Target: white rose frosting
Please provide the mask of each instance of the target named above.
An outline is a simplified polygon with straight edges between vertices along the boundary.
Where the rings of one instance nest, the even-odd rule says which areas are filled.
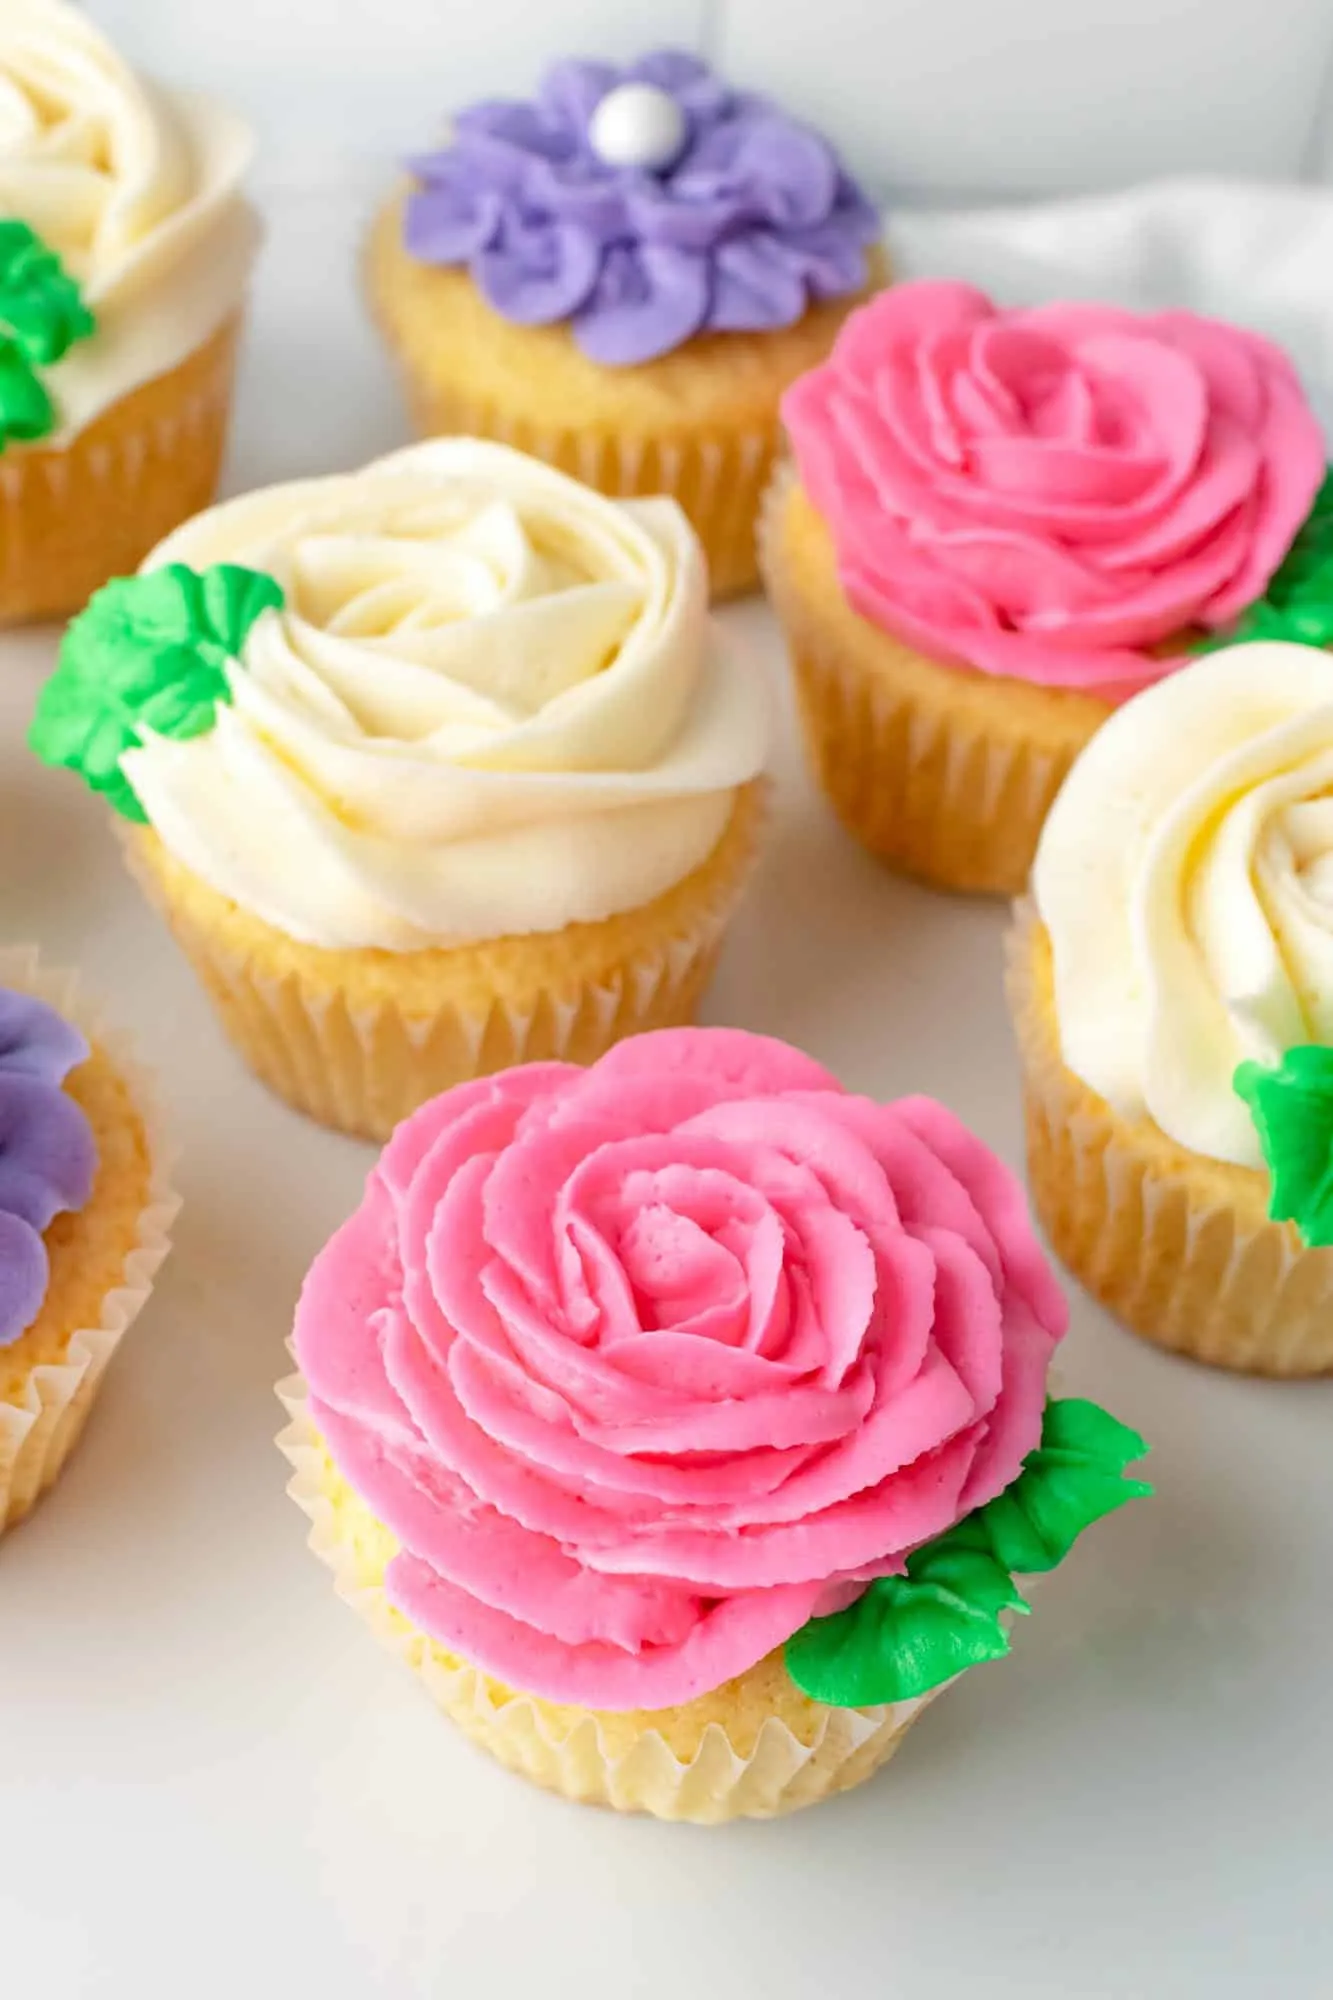
[[[684,878],[719,842],[740,787],[763,769],[768,707],[754,667],[725,653],[708,618],[704,556],[674,501],[615,502],[504,446],[448,438],[403,451],[354,474],[274,488],[213,508],[171,536],[146,565],[235,563],[272,573],[287,601],[254,623],[212,732],[186,741],[150,737],[122,763],[155,831],[185,866],[227,897],[297,939],[320,946],[403,950],[558,929],[572,921],[602,919],[650,900]]]
[[[258,240],[258,221],[239,189],[253,151],[249,130],[228,112],[204,99],[164,90],[134,75],[81,13],[59,0],[0,0],[0,218],[24,220],[60,256],[96,317],[97,331],[42,376],[59,413],[55,442],[74,435],[131,390],[175,366],[210,337],[241,304]]]
[[[1333,657],[1302,645],[1266,642],[1230,647],[1188,666],[1128,703],[1105,724],[1078,759],[1046,823],[1035,867],[1034,892],[1053,947],[1056,1007],[1064,1061],[1084,1082],[1126,1115],[1148,1114],[1167,1135],[1201,1155],[1254,1168],[1263,1164],[1255,1127],[1231,1080],[1245,1058],[1273,1065],[1296,1043],[1333,1044]]]

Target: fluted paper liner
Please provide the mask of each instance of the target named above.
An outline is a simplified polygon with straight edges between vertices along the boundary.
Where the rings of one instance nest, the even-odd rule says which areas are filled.
[[[789,641],[804,739],[815,777],[844,826],[874,856],[934,887],[1014,896],[1025,887],[1044,820],[1074,757],[1109,710],[1089,696],[996,679],[936,662],[857,615],[844,597],[826,531],[801,493],[793,466],[783,465],[776,474],[761,508],[759,554],[764,583]]]
[[[1148,1118],[1123,1118],[1067,1068],[1061,1057],[1049,939],[1031,903],[1020,904],[1008,942],[1008,989],[1023,1070],[1028,1169],[1035,1208],[1056,1253],[1084,1287],[1132,1330],[1166,1348],[1236,1371],[1286,1378],[1333,1371],[1333,1249],[1306,1247],[1293,1225],[1268,1219],[1269,1183],[1263,1172],[1205,1159],[1172,1142]]]
[[[567,326],[515,326],[485,307],[467,271],[422,265],[403,246],[402,192],[382,208],[366,241],[365,278],[370,307],[398,366],[420,435],[463,434],[502,442],[533,455],[614,498],[666,493],[678,501],[706,549],[714,599],[754,590],[758,582],[755,531],[761,500],[781,448],[780,401],[789,385],[826,357],[846,316],[889,277],[883,250],[870,253],[867,291],[816,303],[791,326],[752,333],[705,333],[638,367],[600,367],[580,355]]]
[[[683,1760],[649,1722],[626,1731],[630,1718],[559,1708],[511,1690],[434,1643],[390,1604],[382,1581],[393,1544],[386,1531],[379,1531],[373,1546],[349,1533],[330,1492],[331,1460],[307,1411],[305,1384],[298,1375],[280,1384],[277,1393],[292,1419],[277,1441],[295,1470],[287,1491],[310,1520],[309,1547],[332,1572],[336,1591],[367,1623],[378,1640],[418,1675],[433,1700],[478,1744],[510,1769],[571,1800],[709,1825],[740,1817],[767,1818],[790,1812],[860,1783],[890,1758],[913,1720],[939,1690],[913,1701],[856,1711],[808,1703],[812,1723],[805,1741],[777,1716],[768,1716],[744,1755],[717,1720],[704,1725],[694,1754]],[[620,1725],[615,1749],[608,1744],[605,1725]]]
[[[716,960],[726,923],[757,857],[766,812],[763,781],[742,788],[727,828],[713,853],[691,875],[640,910],[541,936],[512,938],[430,953],[326,952],[292,941],[212,891],[175,861],[152,833],[134,827],[124,833],[130,867],[171,927],[213,1001],[227,1035],[254,1071],[277,1094],[321,1124],[382,1141],[411,1110],[454,1084],[516,1064],[553,1058],[588,1064],[628,1034],[692,1022]]]
[[[58,1476],[81,1433],[113,1355],[148,1298],[171,1241],[171,1229],[180,1205],[168,1175],[169,1162],[156,1105],[155,1091],[122,1038],[106,1031],[98,1014],[79,998],[77,975],[43,967],[34,947],[0,949],[0,985],[48,1002],[108,1056],[130,1092],[145,1132],[151,1165],[149,1197],[138,1219],[135,1241],[125,1261],[120,1283],[106,1294],[96,1323],[70,1329],[61,1362],[34,1364],[21,1386],[18,1401],[0,1399],[0,1533],[20,1522]]]
[[[127,394],[66,443],[12,445],[0,455],[0,626],[73,614],[112,576],[132,573],[153,547],[184,520],[207,505],[215,494],[227,437],[240,323],[233,319],[173,369]]]
[[[460,387],[419,381],[402,365],[413,422],[419,436],[462,435],[503,443],[539,459],[610,497],[630,498],[663,493],[677,499],[703,545],[707,557],[711,596],[715,602],[754,591],[759,581],[754,526],[781,442],[777,419],[767,428],[688,439],[667,434],[637,439],[614,430],[541,424],[511,416],[494,400],[466,394]]]

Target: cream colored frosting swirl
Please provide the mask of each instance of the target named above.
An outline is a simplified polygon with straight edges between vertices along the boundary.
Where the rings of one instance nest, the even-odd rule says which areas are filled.
[[[504,446],[446,438],[396,454],[355,474],[278,487],[219,506],[186,525],[157,550],[148,565],[239,563],[274,575],[287,601],[255,622],[211,733],[182,742],[149,736],[123,767],[159,837],[194,874],[289,935],[318,946],[407,949],[558,929],[571,921],[602,919],[655,898],[704,860],[723,833],[739,786],[760,773],[766,749],[767,703],[754,669],[719,649],[708,619],[705,559],[682,513],[669,499],[617,503]]]
[[[58,0],[2,0],[0,7],[0,217],[23,219],[61,257],[97,318],[97,332],[44,375],[60,416],[57,438],[74,434],[132,389],[175,366],[208,338],[241,303],[258,239],[258,221],[239,191],[253,148],[248,130],[228,112],[204,99],[162,89],[135,75],[80,12]]]
[[[1296,1043],[1333,1044],[1333,660],[1323,650],[1266,641],[1232,647],[1202,659],[1132,700],[1103,726],[1074,766],[1044,828],[1034,875],[1035,897],[1053,946],[1056,1005],[1064,1061],[1082,1080],[1123,1113],[1150,1116],[1167,1135],[1201,1155],[1251,1167],[1263,1165],[1257,1133],[1231,1082],[1241,1060],[1274,1064]]]

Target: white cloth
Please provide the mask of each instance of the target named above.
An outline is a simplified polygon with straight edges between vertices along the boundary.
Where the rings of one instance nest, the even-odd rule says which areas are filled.
[[[1185,307],[1265,332],[1291,352],[1327,430],[1333,435],[1333,190],[1305,186],[1181,178],[1117,193],[1015,207],[961,211],[902,210],[890,214],[887,239],[901,276],[951,276],[977,283],[1004,304],[1034,303],[1059,298],[1098,300],[1151,309]]]

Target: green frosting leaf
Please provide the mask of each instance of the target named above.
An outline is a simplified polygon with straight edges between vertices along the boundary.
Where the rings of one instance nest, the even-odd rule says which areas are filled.
[[[1333,648],[1333,468],[1329,469],[1310,513],[1263,596],[1250,605],[1229,632],[1210,634],[1192,649],[1200,653],[1239,642],[1274,639],[1292,641],[1323,648]]]
[[[875,1579],[852,1607],[829,1617],[812,1619],[788,1640],[784,1657],[791,1679],[808,1696],[834,1706],[865,1707],[914,1698],[973,1665],[1004,1655],[1010,1648],[999,1614],[1028,1610],[1008,1571],[983,1549],[962,1546],[949,1534],[922,1548],[908,1559],[906,1574]]]
[[[61,360],[71,345],[95,332],[96,320],[83,302],[79,287],[58,258],[25,222],[13,220],[0,222],[0,324],[30,362],[47,366]]]
[[[180,564],[105,585],[67,629],[55,672],[42,691],[29,735],[30,748],[46,763],[76,770],[124,816],[141,822],[146,815],[121,768],[122,755],[139,744],[145,731],[184,740],[212,729],[218,702],[232,699],[227,669],[238,664],[247,634],[263,611],[283,605],[285,595],[276,580],[262,572],[226,564],[198,573]]]
[[[1021,1476],[1003,1493],[960,1525],[974,1534],[981,1533],[985,1544],[1008,1569],[1022,1574],[1042,1574],[1059,1565],[1086,1527],[1134,1498],[1150,1494],[1147,1483],[1124,1477],[1126,1467],[1144,1457],[1148,1448],[1143,1438],[1095,1404],[1084,1399],[1064,1399],[1047,1402],[1040,1445],[1026,1458]]]
[[[84,303],[78,286],[57,257],[25,222],[0,220],[0,451],[11,439],[32,440],[49,434],[55,426],[55,410],[35,370],[62,360],[71,345],[95,331],[95,319]]]
[[[55,427],[54,407],[45,388],[16,345],[0,335],[0,451],[10,440],[32,441],[48,435]]]
[[[1319,1045],[1300,1045],[1288,1050],[1276,1069],[1246,1061],[1235,1072],[1234,1087],[1249,1108],[1271,1176],[1270,1216],[1277,1221],[1293,1220],[1308,1247],[1333,1246],[1333,1049]]]
[[[875,1706],[919,1697],[970,1667],[1002,1656],[1010,1649],[1001,1614],[1027,1612],[1013,1573],[1041,1573],[1058,1565],[1083,1529],[1131,1499],[1151,1493],[1148,1483],[1124,1477],[1126,1467],[1147,1453],[1145,1440],[1090,1401],[1068,1399],[1047,1401],[1040,1441],[1007,1491],[908,1557],[904,1574],[874,1580],[852,1607],[828,1617],[812,1619],[788,1640],[784,1657],[791,1679],[808,1696],[834,1706]]]

